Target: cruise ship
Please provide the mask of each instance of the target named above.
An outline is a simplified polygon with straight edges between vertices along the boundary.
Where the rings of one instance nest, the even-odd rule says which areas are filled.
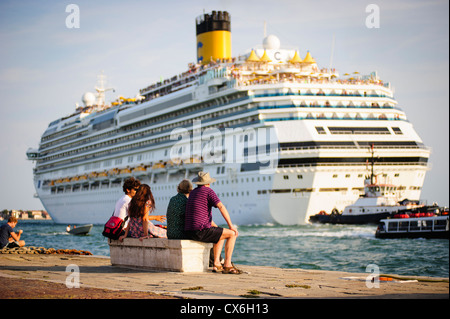
[[[322,211],[329,213],[335,209],[340,210],[356,201],[363,194],[365,177],[370,173],[369,159],[375,154],[374,174],[379,182],[395,184],[397,199],[419,200],[431,150],[425,146],[394,97],[390,83],[382,81],[376,72],[365,75],[354,72],[341,75],[334,69],[319,67],[311,52],[282,47],[278,38],[273,35],[264,36],[263,43],[235,57],[231,56],[231,18],[227,11],[212,11],[196,18],[197,62],[189,64],[184,72],[140,89],[135,97],[106,102],[105,93],[111,88],[105,88],[103,76],[94,93],[86,93],[82,96],[83,106],[77,106],[73,114],[52,121],[43,134],[38,147],[27,151],[27,158],[35,162],[34,175],[35,194],[56,223],[105,223],[113,211],[115,202],[121,197],[123,180],[132,176],[150,185],[156,201],[156,214],[164,215],[170,198],[175,195],[178,183],[185,178],[191,179],[200,171],[206,171],[217,180],[212,187],[229,211],[232,222],[239,225],[276,223],[285,225],[306,224],[310,216]],[[222,220],[219,210],[214,210],[213,217],[219,225]]]

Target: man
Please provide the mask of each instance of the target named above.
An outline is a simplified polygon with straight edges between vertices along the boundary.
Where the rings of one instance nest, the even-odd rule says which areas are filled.
[[[199,187],[191,191],[186,207],[185,226],[186,236],[191,239],[197,241],[213,243],[214,259],[214,265],[213,272],[221,272],[229,274],[238,274],[242,273],[232,265],[231,259],[238,233],[237,229],[232,223],[229,214],[227,210],[214,191],[210,188],[210,184],[216,181],[215,179],[210,177],[209,173],[205,172],[199,172],[198,176],[191,181]],[[218,227],[212,220],[212,207],[218,208],[229,227],[229,229]],[[220,255],[225,239],[225,259],[223,267],[220,262]]]
[[[128,206],[132,198],[136,193],[136,192],[139,188],[141,182],[133,177],[130,177],[125,180],[123,186],[123,190],[125,194],[116,202],[115,209],[113,215],[120,218],[124,221],[128,214]]]
[[[10,218],[9,216],[8,222],[0,226],[0,249],[3,249],[5,247],[9,248],[22,247],[26,244],[24,240],[20,240],[21,234],[24,232],[21,230],[19,230],[17,235],[13,230],[17,224],[18,221],[17,218],[11,216]]]

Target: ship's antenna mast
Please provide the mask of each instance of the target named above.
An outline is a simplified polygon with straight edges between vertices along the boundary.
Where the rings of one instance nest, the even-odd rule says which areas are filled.
[[[98,79],[99,87],[96,86],[95,88],[97,92],[97,106],[104,106],[105,104],[105,92],[112,90],[114,93],[114,88],[105,88],[104,85],[105,81],[105,76],[103,73],[103,71],[101,71],[101,73],[98,77]]]
[[[370,179],[372,186],[374,183],[374,176],[375,178],[374,171],[374,161],[375,163],[374,154],[374,145],[372,142],[370,150],[372,154],[371,159],[371,174]]]
[[[333,34],[332,41],[331,51],[330,60],[329,68],[331,71],[333,60],[334,51],[335,41],[335,34]]]

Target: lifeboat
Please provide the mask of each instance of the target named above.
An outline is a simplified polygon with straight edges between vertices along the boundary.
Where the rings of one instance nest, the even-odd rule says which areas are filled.
[[[403,213],[399,214],[395,214],[394,217],[395,218],[410,218],[410,215]]]
[[[146,171],[146,167],[142,165],[141,165],[137,167],[132,170],[133,173],[141,172],[145,172]]]
[[[160,161],[156,163],[152,166],[152,172],[156,174],[161,173],[166,171],[166,162]]]
[[[177,166],[181,164],[182,163],[181,159],[172,159],[174,160],[169,160],[167,163],[168,166]]]
[[[119,174],[119,172],[118,168],[113,168],[115,169],[111,169],[108,171],[108,175],[113,176]]]
[[[202,163],[201,159],[200,159],[196,157],[190,157],[190,158],[183,161],[183,165],[187,168],[191,170],[194,169],[201,169],[202,167]]]
[[[138,166],[133,169],[132,170],[132,174],[135,176],[145,175],[147,171],[147,167],[143,165],[140,165]]]
[[[92,172],[89,174],[89,178],[94,178],[98,176],[98,173],[96,172]]]
[[[128,166],[127,168],[121,169],[119,173],[121,175],[127,175],[131,174],[131,170]]]
[[[164,169],[165,167],[165,163],[161,161],[156,163],[152,166],[152,170],[157,169],[162,169],[160,168]]]
[[[79,180],[87,180],[88,176],[86,174],[81,176],[80,175]]]
[[[107,172],[105,171],[104,171],[100,173],[99,172],[98,177],[99,177],[103,178],[108,176]]]
[[[190,158],[185,160],[184,163],[187,164],[201,163],[201,160],[198,158],[194,157],[190,157]]]

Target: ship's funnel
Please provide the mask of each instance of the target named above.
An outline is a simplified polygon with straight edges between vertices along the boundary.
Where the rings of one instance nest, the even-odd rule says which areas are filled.
[[[197,60],[199,63],[206,64],[211,61],[231,59],[231,27],[229,14],[225,11],[212,11],[212,14],[204,14],[196,18],[197,53]]]

